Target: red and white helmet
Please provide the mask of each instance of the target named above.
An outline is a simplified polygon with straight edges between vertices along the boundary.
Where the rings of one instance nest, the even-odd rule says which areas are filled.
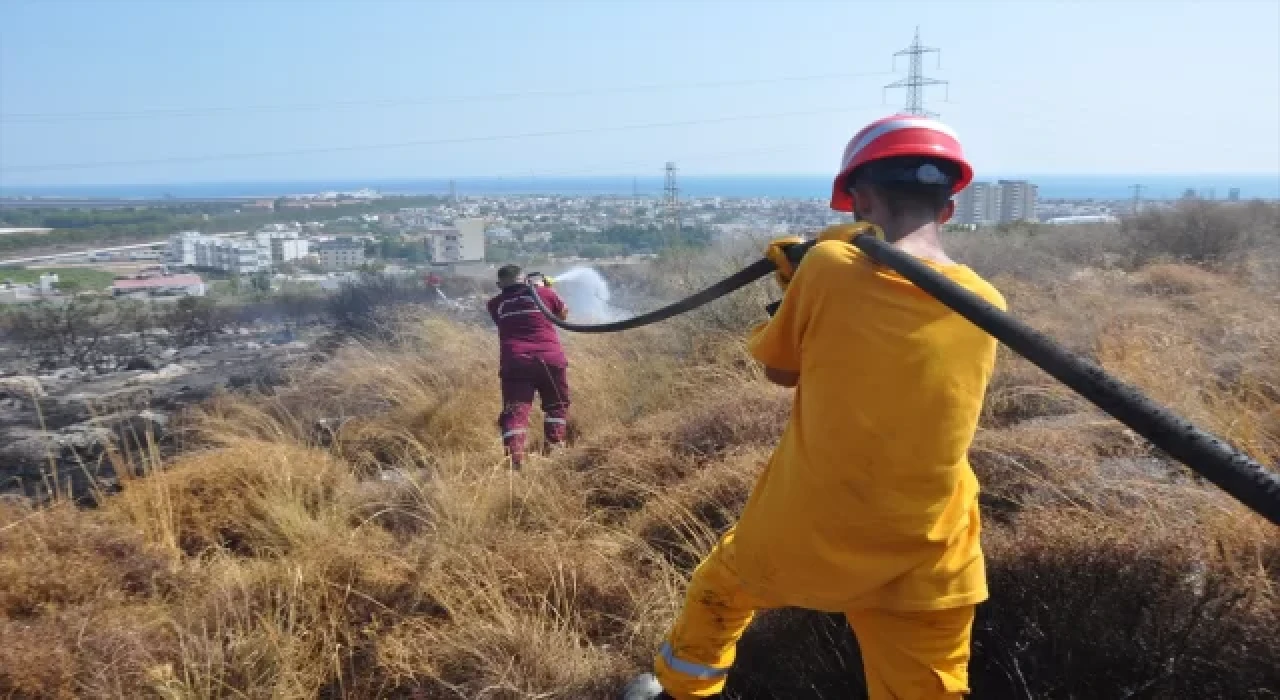
[[[853,197],[849,192],[849,179],[854,170],[871,161],[900,156],[918,156],[940,158],[956,163],[961,172],[960,178],[953,183],[952,194],[958,193],[973,180],[973,169],[965,158],[958,137],[952,129],[938,121],[926,117],[907,114],[898,114],[877,120],[860,130],[849,142],[844,152],[840,170],[834,181],[830,207],[835,211],[853,211]]]

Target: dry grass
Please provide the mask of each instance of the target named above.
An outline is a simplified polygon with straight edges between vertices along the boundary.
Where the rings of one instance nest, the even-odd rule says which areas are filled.
[[[323,698],[606,698],[647,661],[678,608],[689,570],[739,512],[789,410],[789,393],[767,385],[745,355],[740,332],[756,311],[726,306],[705,317],[715,331],[678,324],[621,336],[570,338],[574,446],[517,474],[505,469],[496,430],[496,349],[490,332],[437,319],[401,318],[379,344],[351,344],[274,396],[219,398],[188,418],[192,448],[163,469],[133,480],[95,509],[0,507],[0,697]],[[982,608],[972,672],[979,697],[1273,697],[1280,682],[1279,550],[1274,530],[1018,359],[1004,355],[991,389],[983,426],[971,454],[984,486],[992,601]],[[1280,313],[1257,302],[1259,279],[1214,268],[1164,263],[1130,272],[1066,271],[1046,285],[1010,276],[999,279],[1017,313],[1272,465],[1280,458]],[[764,614],[743,641],[730,697],[861,697],[857,647],[845,626],[828,615],[779,610]]]

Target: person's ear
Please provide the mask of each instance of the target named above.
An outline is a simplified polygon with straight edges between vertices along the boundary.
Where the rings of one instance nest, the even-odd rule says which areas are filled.
[[[851,193],[853,196],[853,212],[857,220],[862,221],[870,221],[876,210],[876,203],[870,192],[865,188],[852,188]]]
[[[954,215],[956,206],[954,200],[949,199],[939,215],[938,222],[940,224],[946,224]]]

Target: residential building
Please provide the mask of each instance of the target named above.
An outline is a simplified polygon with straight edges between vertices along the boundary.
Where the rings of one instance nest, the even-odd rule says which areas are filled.
[[[973,182],[958,194],[955,199],[956,207],[953,223],[968,225],[984,225],[992,223],[998,220],[1000,189],[988,182]]]
[[[165,258],[171,265],[194,268],[215,269],[235,274],[246,274],[270,269],[275,265],[293,261],[309,255],[309,241],[294,230],[284,230],[276,225],[254,234],[250,239],[208,236],[192,231],[178,233],[170,237]]]
[[[551,232],[547,232],[542,232],[523,233],[522,242],[528,244],[535,244],[537,243],[546,244],[551,242],[553,237]]]
[[[462,262],[471,261],[483,261],[485,257],[485,239],[486,221],[481,218],[458,219],[454,222],[459,234],[459,256],[457,260]]]
[[[305,257],[309,254],[309,240],[300,237],[298,231],[273,229],[261,231],[254,236],[259,247],[270,254],[270,264],[277,265],[293,261]]]
[[[175,265],[191,267],[196,266],[196,244],[206,237],[198,231],[185,231],[170,236],[167,253],[167,260]]]
[[[446,264],[462,262],[474,262],[483,261],[485,256],[485,220],[477,218],[455,220],[453,228],[430,229],[426,241],[428,256],[434,264]]]
[[[358,268],[365,264],[365,254],[363,244],[349,239],[337,239],[332,241],[324,242],[316,246],[316,252],[323,269],[327,271],[337,271]]]
[[[194,267],[220,270],[238,275],[249,274],[271,268],[271,254],[269,249],[264,250],[254,241],[211,238],[204,238],[196,243],[196,262]]]
[[[1241,192],[1240,188],[1230,188],[1228,191],[1228,195],[1227,199],[1232,202],[1236,202],[1240,201],[1240,196]]]
[[[985,182],[973,182],[955,197],[956,209],[952,222],[957,224],[981,226],[1020,221],[1035,220],[1038,192],[1038,186],[1027,181],[1000,180],[995,183]]]
[[[121,279],[114,282],[111,289],[114,296],[204,296],[206,292],[206,287],[199,275],[191,274],[182,274],[150,277],[137,279]]]
[[[308,239],[294,238],[273,238],[271,242],[271,256],[273,264],[287,263],[307,257],[310,253],[310,245]]]
[[[1022,221],[1034,221],[1038,196],[1038,187],[1029,181],[999,180],[999,187],[999,212],[998,219],[999,223],[1006,223]]]

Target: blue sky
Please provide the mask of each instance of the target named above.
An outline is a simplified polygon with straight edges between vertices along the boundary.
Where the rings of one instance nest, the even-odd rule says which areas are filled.
[[[1280,171],[1280,3],[1270,0],[1238,2],[587,2],[484,2],[46,1],[0,0],[0,185],[46,184],[660,173],[663,161],[676,160],[686,174],[821,174],[833,171],[844,143],[863,123],[901,107],[901,91],[886,93],[893,52],[908,45],[918,24],[925,44],[943,48],[941,67],[927,58],[927,72],[952,84],[928,91],[928,104],[957,129],[980,173],[1272,173]],[[326,148],[351,150],[86,168],[31,170],[31,166],[131,162]],[[497,140],[488,137],[573,132]]]

